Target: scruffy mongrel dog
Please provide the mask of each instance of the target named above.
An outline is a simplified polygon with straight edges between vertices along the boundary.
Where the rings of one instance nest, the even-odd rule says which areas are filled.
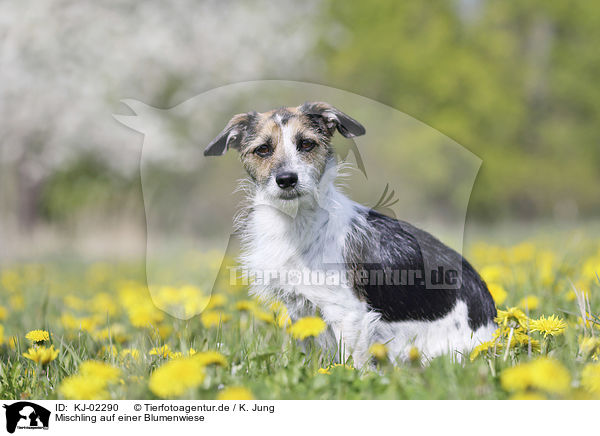
[[[387,343],[391,360],[404,359],[414,345],[426,358],[453,351],[464,352],[480,342],[491,338],[496,311],[487,287],[478,274],[463,257],[427,233],[404,222],[395,220],[354,202],[342,194],[335,186],[338,165],[330,141],[335,129],[347,138],[365,134],[365,129],[360,123],[328,104],[319,102],[261,113],[253,112],[235,115],[220,134],[206,147],[205,156],[222,155],[230,148],[238,149],[243,164],[249,175],[249,205],[238,220],[243,247],[242,262],[244,269],[264,278],[251,282],[251,293],[262,298],[278,298],[284,302],[293,320],[319,312],[329,327],[327,332],[319,337],[320,346],[335,352],[340,347],[359,367],[369,360],[369,346],[375,342]]]

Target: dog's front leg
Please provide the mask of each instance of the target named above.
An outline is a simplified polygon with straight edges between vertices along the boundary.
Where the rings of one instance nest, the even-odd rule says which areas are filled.
[[[360,368],[370,361],[369,347],[373,343],[376,336],[376,329],[381,315],[371,311],[349,311],[342,319],[336,318],[336,313],[340,311],[340,307],[324,309],[325,318],[332,321],[332,329],[336,336],[338,347],[338,355],[344,356],[344,363],[351,356],[355,367]]]
[[[369,310],[365,303],[359,300],[350,289],[343,287],[309,287],[301,290],[303,296],[319,309],[332,334],[321,339],[328,343],[328,348],[333,346],[337,350],[336,357],[343,356],[344,363],[352,355],[355,366],[362,367],[369,359],[368,349],[374,338],[376,325],[379,320],[379,315]],[[335,340],[335,344],[330,343]]]
[[[297,322],[300,318],[317,315],[317,306],[310,301],[299,294],[291,294],[285,300],[285,305],[292,322]],[[336,338],[331,326],[328,325],[325,331],[313,341],[323,350],[325,359],[332,359],[336,362],[338,362],[337,346]],[[302,350],[306,353],[310,340],[299,340]]]

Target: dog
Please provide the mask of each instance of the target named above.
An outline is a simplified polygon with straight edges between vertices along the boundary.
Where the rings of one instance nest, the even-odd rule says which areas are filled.
[[[462,256],[428,233],[405,222],[388,217],[349,199],[336,184],[340,167],[330,140],[336,131],[347,139],[365,134],[365,128],[356,120],[326,102],[307,102],[300,106],[281,108],[263,113],[251,112],[235,115],[204,151],[205,156],[223,155],[229,149],[236,149],[249,177],[244,186],[248,202],[235,220],[242,246],[241,263],[244,271],[254,273],[249,292],[263,300],[278,300],[284,302],[292,321],[318,313],[327,324],[326,332],[318,336],[317,342],[326,351],[346,361],[351,357],[355,366],[360,367],[372,361],[368,348],[375,343],[386,344],[390,361],[398,363],[407,360],[414,346],[418,349],[423,360],[451,352],[457,358],[479,343],[491,339],[495,328],[495,304],[482,278]]]

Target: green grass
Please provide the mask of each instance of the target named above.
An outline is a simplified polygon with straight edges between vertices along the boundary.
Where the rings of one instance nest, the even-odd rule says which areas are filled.
[[[441,356],[424,364],[407,362],[394,366],[388,363],[381,364],[374,370],[333,367],[328,375],[317,372],[332,365],[332,358],[311,345],[303,347],[275,322],[265,322],[253,313],[236,310],[236,302],[248,299],[244,289],[220,281],[215,290],[225,295],[226,303],[220,310],[232,317],[218,327],[205,327],[198,316],[183,321],[158,311],[150,313],[156,317],[151,326],[141,327],[132,324],[130,303],[124,290],[133,287],[133,307],[150,301],[145,284],[144,264],[117,262],[87,263],[71,259],[6,265],[1,272],[0,294],[2,337],[0,371],[0,397],[7,399],[61,399],[60,387],[62,380],[77,373],[81,362],[88,360],[102,360],[121,369],[120,381],[108,385],[107,396],[116,399],[145,399],[156,398],[147,385],[151,373],[169,360],[150,354],[150,349],[167,344],[173,352],[181,352],[185,357],[191,347],[198,351],[217,350],[227,358],[227,367],[206,367],[206,376],[201,385],[190,389],[179,398],[214,399],[224,387],[240,386],[249,389],[257,399],[506,399],[515,393],[502,389],[501,379],[504,370],[541,355],[529,356],[523,349],[491,358],[480,357],[472,362],[467,355],[459,364],[450,356]],[[564,333],[545,343],[541,335],[532,333],[531,337],[542,341],[544,353],[567,369],[571,377],[570,390],[552,394],[541,389],[528,389],[549,398],[587,398],[593,394],[580,386],[582,369],[591,362],[581,355],[578,342],[582,336],[600,335],[597,323],[586,329],[578,321],[579,307],[569,295],[573,283],[589,292],[592,313],[597,314],[600,301],[597,280],[590,277],[589,269],[600,257],[596,241],[588,241],[569,253],[561,246],[549,247],[540,242],[533,244],[534,249],[486,246],[472,247],[469,255],[480,269],[491,265],[509,271],[498,280],[508,293],[506,301],[498,307],[516,306],[524,296],[533,295],[539,297],[539,307],[529,313],[532,319],[543,315],[556,314],[567,321],[568,327]],[[22,356],[30,345],[24,334],[33,329],[44,329],[51,333],[50,344],[60,351],[59,356],[45,367]],[[182,263],[172,259],[164,262],[165,277],[173,277]],[[121,350],[132,348],[139,350],[139,358],[121,358]],[[195,276],[201,289],[210,290],[208,274]],[[550,273],[540,262],[552,252]],[[83,328],[73,327],[65,316],[75,317]],[[515,262],[514,256],[523,258]]]

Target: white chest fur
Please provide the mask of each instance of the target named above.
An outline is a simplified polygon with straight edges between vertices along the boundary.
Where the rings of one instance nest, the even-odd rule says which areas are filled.
[[[336,210],[326,210],[313,203],[299,204],[295,201],[278,204],[268,204],[256,198],[243,232],[244,249],[242,261],[246,269],[259,273],[276,272],[276,277],[280,279],[291,273],[324,272],[333,268],[338,268],[344,264],[343,254],[346,237],[352,216],[353,207],[351,201],[337,193],[342,201],[334,202]],[[334,292],[338,293],[336,300],[340,297],[339,292],[352,292],[342,286],[333,286],[328,293],[319,286],[319,291],[308,289],[312,283],[301,279],[299,283],[253,289],[254,292],[276,293],[279,297],[299,296],[307,298],[310,302],[322,309],[321,304],[327,304],[327,295]],[[260,295],[266,297],[270,295]]]
[[[260,198],[256,199],[243,231],[244,246],[242,264],[252,275],[277,279],[251,284],[251,293],[265,299],[278,298],[286,304],[292,320],[315,313],[317,308],[331,330],[332,338],[322,339],[328,344],[338,344],[342,341],[347,354],[354,354],[355,361],[367,359],[368,337],[373,335],[373,324],[380,316],[369,310],[366,303],[358,299],[353,289],[343,280],[344,269],[344,246],[351,221],[356,214],[354,203],[333,189],[326,200],[329,211],[314,203],[294,204],[290,202],[275,205],[263,203]],[[321,277],[336,272],[336,279],[331,282],[316,282],[314,277]]]

